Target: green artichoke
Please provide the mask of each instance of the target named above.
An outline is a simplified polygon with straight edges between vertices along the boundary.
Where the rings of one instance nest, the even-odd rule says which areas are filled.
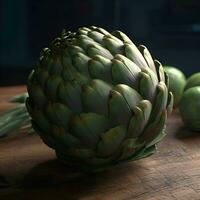
[[[197,87],[192,87],[186,90],[183,94],[179,107],[182,118],[187,127],[194,131],[200,131],[200,117],[199,113],[200,107],[200,86],[195,86]]]
[[[187,127],[194,131],[200,131],[200,118],[199,114],[200,104],[200,72],[196,73],[195,73],[189,77],[187,81],[184,89],[184,93],[180,103],[179,108],[181,115],[182,118]]]
[[[186,84],[184,89],[185,91],[190,88],[197,86],[200,86],[200,72],[196,73],[195,73],[189,77]]]
[[[43,49],[35,68],[29,76],[28,85],[28,92],[29,96],[26,101],[27,109],[32,119],[32,125],[35,130],[49,147],[55,149],[58,159],[70,166],[78,166],[82,170],[92,172],[102,171],[122,162],[139,159],[151,155],[155,150],[155,146],[165,135],[165,123],[167,119],[167,114],[171,112],[173,105],[173,95],[168,89],[168,78],[161,64],[152,58],[146,47],[142,45],[137,48],[131,40],[123,33],[119,31],[115,31],[111,33],[103,29],[92,26],[88,28],[83,27],[79,29],[75,33],[63,31],[60,37],[55,39],[48,48]]]
[[[173,104],[173,95],[168,90],[168,78],[164,72],[161,64],[157,61],[153,61],[149,52],[143,45],[137,48],[127,36],[121,32],[117,31],[110,33],[101,28],[93,27],[87,28],[83,27],[74,33],[64,31],[60,38],[56,38],[50,45],[50,47],[43,50],[34,71],[30,75],[28,83],[28,91],[27,108],[32,118],[33,127],[47,145],[55,149],[58,158],[63,162],[69,165],[78,165],[82,170],[89,171],[102,171],[118,163],[128,160],[135,160],[152,154],[155,150],[155,144],[161,140],[165,134],[164,130],[167,117],[167,111],[170,112]]]
[[[164,66],[164,70],[167,74],[169,78],[169,90],[173,93],[174,99],[174,106],[176,107],[179,103],[182,96],[183,92],[186,82],[186,78],[184,74],[180,69],[170,66]]]

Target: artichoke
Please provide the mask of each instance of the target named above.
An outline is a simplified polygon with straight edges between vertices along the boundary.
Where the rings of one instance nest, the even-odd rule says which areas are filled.
[[[183,92],[186,82],[186,78],[184,74],[180,69],[170,66],[164,66],[164,70],[167,74],[169,78],[169,90],[173,93],[174,99],[174,106],[176,107],[179,103],[182,96]]]
[[[190,88],[197,86],[200,86],[200,72],[196,73],[195,73],[189,77],[186,84],[184,89],[185,91]]]
[[[195,73],[189,77],[186,83],[184,90],[183,96],[180,103],[179,108],[181,116],[184,122],[188,128],[194,131],[200,131],[200,118],[199,114],[200,106],[200,72],[196,73]]]
[[[32,119],[32,126],[48,146],[54,149],[59,160],[70,166],[78,166],[81,170],[89,172],[97,172],[105,170],[119,163],[138,159],[146,157],[154,153],[156,145],[165,135],[165,124],[167,119],[167,115],[171,112],[173,105],[173,94],[168,90],[169,84],[168,76],[164,71],[162,65],[157,60],[153,60],[149,52],[145,46],[141,45],[137,48],[133,42],[123,33],[119,31],[115,31],[111,33],[101,28],[92,26],[88,28],[84,27],[77,30],[77,32],[69,32],[63,31],[60,37],[55,39],[48,48],[43,49],[34,70],[30,74],[27,87],[29,96],[26,101],[27,109]]]
[[[200,86],[195,86],[197,87],[192,87],[188,89],[184,92],[182,97],[180,103],[179,107],[182,118],[187,127],[194,131],[200,131],[200,117],[199,113],[200,107]]]

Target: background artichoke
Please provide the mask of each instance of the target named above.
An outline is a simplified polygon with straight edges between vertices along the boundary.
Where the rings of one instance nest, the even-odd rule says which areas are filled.
[[[134,160],[151,155],[155,150],[155,144],[159,142],[165,135],[165,123],[167,119],[167,113],[171,112],[173,105],[173,97],[172,93],[168,91],[169,80],[160,63],[152,58],[148,50],[142,44],[137,48],[134,44],[124,33],[117,31],[111,33],[101,28],[93,27],[86,28],[84,27],[73,33],[63,31],[61,37],[57,38],[51,43],[49,48],[45,48],[42,52],[35,68],[29,76],[28,87],[27,109],[32,119],[32,123],[33,127],[47,145],[55,149],[58,158],[63,162],[69,165],[78,165],[82,170],[95,172],[104,170],[118,163],[129,160]]]
[[[174,106],[176,107],[179,103],[182,96],[183,92],[186,82],[186,78],[183,72],[179,69],[175,67],[169,66],[164,66],[164,70],[167,74],[169,78],[169,90],[173,93],[174,99]]]
[[[187,80],[184,90],[186,91],[188,89],[196,86],[200,86],[200,72],[196,73],[195,73],[190,76]]]
[[[188,128],[194,131],[200,131],[200,117],[199,113],[200,107],[200,72],[196,73],[195,73],[189,77],[187,81],[185,86],[183,95],[180,102],[179,108],[181,116],[184,122]]]
[[[188,89],[184,92],[182,98],[180,102],[180,106],[179,107],[182,118],[187,127],[194,131],[200,131],[200,117],[199,113],[200,107],[200,86],[196,86]]]

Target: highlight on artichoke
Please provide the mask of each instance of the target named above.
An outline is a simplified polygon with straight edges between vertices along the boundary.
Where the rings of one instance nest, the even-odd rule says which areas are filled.
[[[171,66],[164,66],[164,70],[167,74],[169,78],[169,90],[173,93],[174,99],[174,107],[177,107],[179,103],[183,93],[186,82],[186,78],[183,72],[179,69],[175,67]]]
[[[200,72],[196,73],[195,73],[189,77],[185,86],[184,91],[179,107],[180,113],[182,118],[184,122],[188,128],[194,131],[200,131],[200,117],[199,113],[200,107]]]
[[[109,32],[101,28],[92,26],[88,28],[84,27],[77,30],[77,32],[69,32],[63,31],[60,37],[55,39],[47,48],[43,49],[37,63],[28,80],[28,97],[26,103],[28,111],[32,119],[32,123],[33,127],[47,145],[55,150],[58,159],[68,165],[77,166],[84,171],[93,172],[97,172],[105,170],[121,162],[135,160],[149,156],[155,152],[156,145],[165,135],[165,125],[167,118],[167,114],[171,112],[173,105],[173,94],[168,90],[169,82],[168,77],[164,71],[162,65],[157,60],[153,60],[149,52],[145,46],[141,45],[138,47],[123,33],[119,31]]]

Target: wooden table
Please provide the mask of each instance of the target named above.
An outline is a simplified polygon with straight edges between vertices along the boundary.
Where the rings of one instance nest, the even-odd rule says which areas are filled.
[[[19,134],[18,136],[0,140],[0,200],[30,200],[34,199],[79,200],[150,200],[200,200],[200,134],[189,132],[184,126],[177,111],[175,111],[169,118],[167,126],[167,136],[158,146],[158,150],[156,154],[145,159],[120,165],[110,171],[94,175],[82,174],[74,170],[67,168],[57,161],[53,151],[42,143],[41,139],[36,135]],[[5,102],[9,96],[25,90],[25,87],[15,87],[11,88],[0,88],[0,111],[9,106]]]

